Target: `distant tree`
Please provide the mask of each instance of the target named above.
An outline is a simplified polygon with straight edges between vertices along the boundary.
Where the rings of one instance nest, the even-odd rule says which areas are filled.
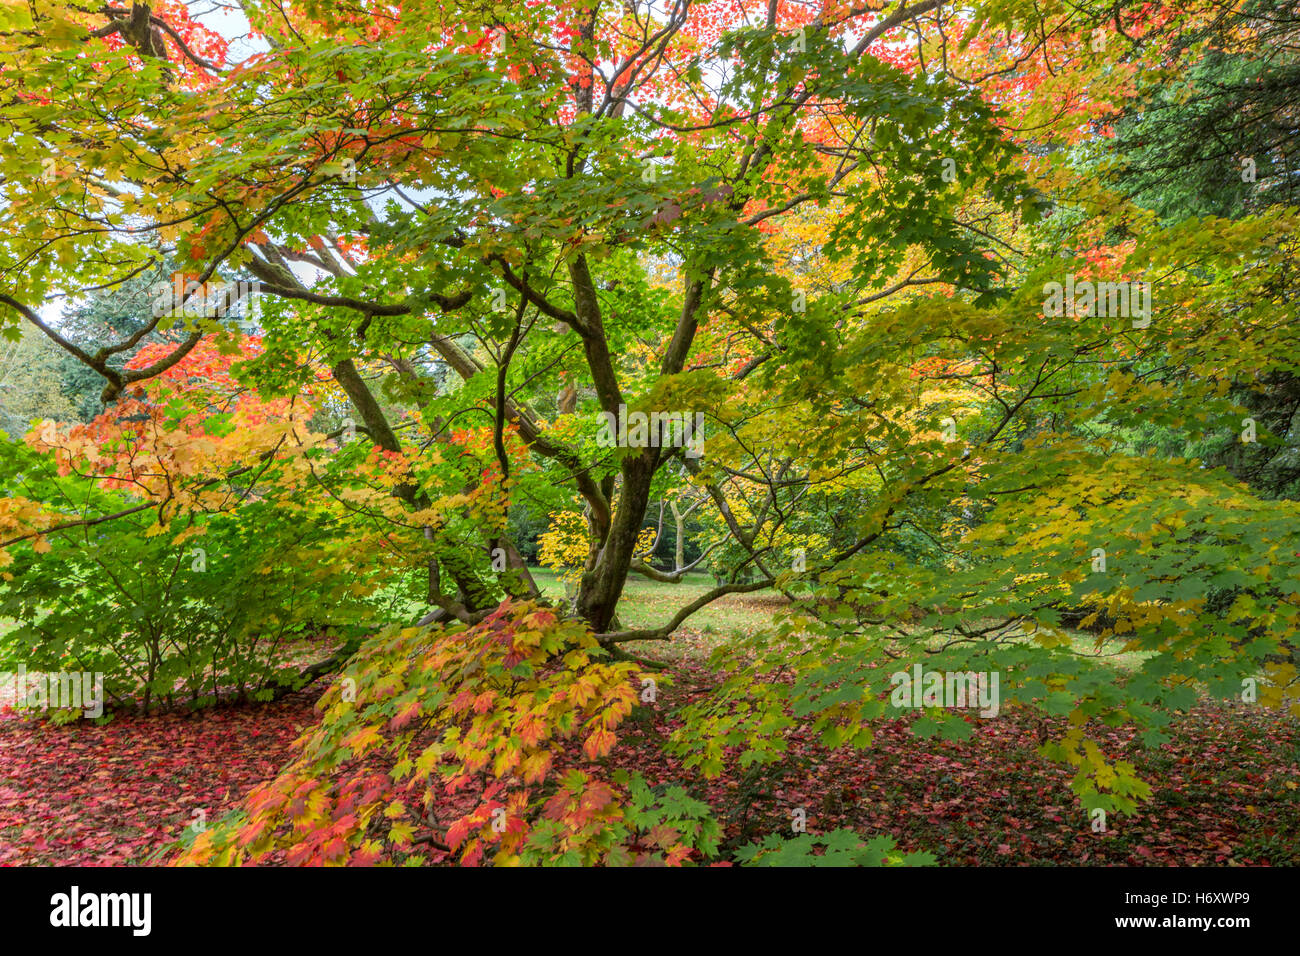
[[[78,416],[77,404],[69,397],[66,355],[35,327],[25,323],[17,340],[8,337],[0,338],[0,429],[16,440],[26,433],[33,421],[41,419],[70,420]]]

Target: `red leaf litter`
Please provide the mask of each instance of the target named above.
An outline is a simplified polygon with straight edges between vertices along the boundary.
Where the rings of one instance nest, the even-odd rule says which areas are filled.
[[[826,750],[803,725],[790,731],[781,763],[754,776],[731,763],[722,778],[703,782],[661,751],[676,707],[707,694],[714,678],[697,665],[685,665],[646,724],[627,727],[614,751],[599,762],[642,772],[650,784],[680,783],[711,804],[724,829],[724,846],[735,847],[788,828],[793,808],[804,808],[812,833],[848,826],[865,835],[889,834],[906,850],[931,850],[941,865],[1300,865],[1300,739],[1294,719],[1262,709],[1203,703],[1174,722],[1170,743],[1144,748],[1131,728],[1097,729],[1108,753],[1133,762],[1154,793],[1131,817],[1111,816],[1104,833],[1093,832],[1088,814],[1068,787],[1072,770],[1037,753],[1045,731],[1063,733],[1065,722],[1019,715],[978,722],[970,741],[923,741],[912,734],[907,720],[882,721],[868,750]],[[270,704],[143,717],[120,716],[102,727],[83,720],[64,727],[44,725],[0,705],[0,865],[112,865],[148,863],[203,812],[210,823],[232,808],[259,782],[272,778],[292,758],[291,745],[319,716],[313,709],[322,689],[315,686]],[[557,753],[557,764],[583,760],[576,739]],[[441,809],[454,816],[456,797]]]
[[[272,704],[219,708],[196,713],[146,717],[119,715],[103,726],[80,720],[63,727],[40,723],[7,706],[0,710],[0,865],[81,865],[104,866],[142,863],[199,820],[212,822],[234,807],[257,782],[273,777],[291,757],[290,746],[316,718],[313,709],[321,689],[311,687]]]

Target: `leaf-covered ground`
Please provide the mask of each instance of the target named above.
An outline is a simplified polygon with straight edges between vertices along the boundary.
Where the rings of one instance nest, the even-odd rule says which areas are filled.
[[[143,862],[185,827],[203,818],[193,812],[200,809],[210,821],[234,806],[255,783],[274,775],[290,756],[290,745],[311,722],[319,689],[297,692],[272,705],[220,708],[192,715],[175,714],[150,718],[119,716],[102,726],[80,721],[64,727],[37,724],[6,707],[0,714],[0,865],[111,865]]]
[[[829,752],[795,733],[790,758],[778,771],[693,785],[727,821],[727,841],[745,843],[790,825],[792,810],[803,808],[812,832],[848,825],[866,834],[889,833],[907,850],[929,849],[946,864],[1294,865],[1300,863],[1300,742],[1294,725],[1259,709],[1208,703],[1177,723],[1174,741],[1156,750],[1142,749],[1120,728],[1110,741],[1152,781],[1156,793],[1135,818],[1112,818],[1104,834],[1093,833],[1085,811],[1068,791],[1069,771],[1037,755],[1041,722],[1007,714],[979,723],[971,740],[962,743],[918,740],[901,720],[883,724],[870,750]],[[10,712],[0,714],[0,864],[116,864],[145,861],[203,809],[210,820],[235,804],[254,784],[273,775],[289,756],[291,743],[311,720],[316,691],[307,690],[270,704],[153,718],[119,717],[106,726],[41,727]],[[651,784],[688,779],[654,744],[668,729],[667,710],[706,691],[710,676],[696,664],[677,668],[677,686],[662,695],[657,713],[630,725],[611,762],[642,772]]]
[[[1094,833],[1087,813],[1069,789],[1071,770],[1038,754],[1041,735],[1064,732],[1064,723],[1005,713],[988,721],[972,716],[976,731],[968,742],[922,740],[911,734],[907,718],[880,724],[870,749],[829,751],[797,731],[791,738],[791,760],[751,779],[725,779],[709,790],[710,802],[734,816],[727,836],[745,843],[791,824],[793,810],[805,809],[809,831],[822,832],[846,825],[866,835],[891,834],[905,851],[929,850],[947,865],[1101,864],[1124,865],[1300,865],[1300,732],[1295,721],[1257,707],[1231,706],[1207,701],[1173,724],[1171,742],[1156,749],[1144,747],[1131,729],[1088,728],[1102,739],[1109,754],[1133,762],[1154,793],[1132,818],[1111,816],[1104,833]],[[689,668],[697,695],[708,686],[708,674]]]

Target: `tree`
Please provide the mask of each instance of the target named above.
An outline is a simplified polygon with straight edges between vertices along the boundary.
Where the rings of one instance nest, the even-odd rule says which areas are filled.
[[[68,418],[74,414],[74,408],[63,391],[59,373],[60,353],[47,338],[34,328],[29,327],[20,331],[17,340],[7,339],[0,343],[0,427],[13,439],[22,437],[34,420],[44,418]]]
[[[303,355],[320,354],[380,449],[396,454],[403,446],[360,373],[366,362],[392,358],[397,377],[427,378],[421,351],[467,380],[456,414],[489,415],[502,478],[510,478],[503,435],[510,424],[530,450],[569,474],[590,513],[593,540],[576,605],[598,633],[609,629],[659,471],[681,453],[653,446],[599,457],[548,435],[527,402],[514,399],[520,383],[566,371],[592,386],[595,407],[612,415],[642,403],[695,412],[722,384],[692,364],[706,316],[718,307],[790,315],[790,285],[767,272],[760,238],[790,211],[840,192],[846,208],[833,241],[843,250],[857,250],[857,286],[872,285],[897,265],[898,253],[879,240],[896,230],[932,268],[925,282],[954,281],[989,294],[992,268],[954,217],[956,196],[919,187],[953,148],[964,168],[990,170],[985,188],[1004,205],[1016,199],[1009,148],[984,104],[952,83],[907,73],[866,53],[888,31],[938,6],[928,1],[884,15],[829,9],[816,18],[775,6],[752,28],[740,14],[684,5],[664,19],[629,20],[619,8],[535,9],[503,23],[472,9],[407,15],[401,22],[358,28],[344,12],[302,26],[305,44],[290,46],[276,16],[253,24],[276,39],[262,64],[223,75],[176,48],[176,68],[135,44],[100,46],[95,59],[55,80],[50,92],[126,77],[139,97],[128,109],[171,118],[125,140],[126,111],[94,119],[70,111],[51,129],[40,109],[14,115],[15,144],[29,137],[68,162],[61,174],[24,183],[12,215],[56,215],[69,181],[89,180],[82,212],[98,227],[53,241],[78,252],[55,276],[27,269],[23,291],[138,269],[143,250],[115,232],[124,216],[159,213],[149,227],[207,282],[222,268],[248,269],[260,279],[271,337],[260,387],[284,390],[300,384]],[[470,568],[444,548],[436,560],[455,581],[458,594],[439,599],[442,610],[469,619],[488,610]],[[678,290],[647,301],[635,254],[648,247],[674,258]],[[77,50],[94,41],[85,14],[56,12],[44,24],[27,24]],[[12,55],[37,74],[60,55],[20,39]],[[120,376],[98,356],[83,355],[108,381],[107,398],[156,368]],[[301,91],[268,112],[264,74]],[[444,330],[458,318],[477,337],[481,354],[469,352]],[[642,362],[622,368],[616,358],[638,338],[647,343]],[[384,43],[341,47],[335,39],[377,29]],[[211,330],[200,323],[162,364],[182,355]],[[862,175],[871,163],[913,171],[891,180]],[[204,171],[199,178],[150,174],[175,163]],[[837,39],[858,21],[871,24],[847,49]],[[494,532],[484,544],[503,546],[518,572],[517,547]],[[113,181],[138,183],[140,197],[117,198]],[[961,127],[960,140],[942,148],[934,133]],[[186,209],[186,228],[178,230],[163,208]],[[567,340],[549,335],[551,322],[570,328]],[[194,73],[193,83],[164,82],[173,73]],[[613,74],[599,73],[593,59],[611,59]],[[435,57],[426,48],[430,34],[443,37]],[[26,265],[30,256],[15,246],[11,262]],[[301,278],[292,266],[315,269],[316,281]],[[168,132],[184,122],[184,147]],[[39,169],[31,152],[19,168]]]
[[[103,378],[110,402],[239,339],[220,313],[260,295],[261,346],[233,374],[262,401],[298,402],[330,389],[347,398],[359,442],[333,446],[299,421],[252,435],[158,483],[91,442],[73,449],[84,474],[139,483],[161,526],[208,507],[205,496],[257,473],[257,494],[288,499],[307,488],[353,515],[337,532],[382,537],[402,575],[421,568],[431,634],[395,622],[359,652],[352,679],[379,685],[370,700],[331,712],[294,769],[256,796],[235,827],[205,841],[199,856],[274,853],[332,861],[413,840],[400,822],[378,839],[369,829],[391,789],[329,776],[353,755],[382,745],[403,762],[412,720],[445,737],[408,783],[419,790],[436,766],[482,798],[445,836],[469,858],[569,857],[561,833],[579,834],[578,858],[622,860],[641,838],[617,826],[640,790],[634,779],[550,778],[548,758],[513,739],[560,740],[578,730],[545,702],[571,694],[592,762],[608,753],[639,678],[620,645],[669,639],[694,612],[725,595],[777,588],[791,604],[771,629],[718,655],[727,679],[710,699],[689,708],[671,746],[703,774],[779,760],[793,720],[812,721],[828,743],[864,746],[892,701],[884,660],[950,674],[1000,675],[1003,703],[1071,718],[1049,752],[1079,769],[1074,785],[1088,810],[1132,810],[1149,788],[1086,735],[1089,721],[1137,723],[1150,744],[1199,691],[1235,697],[1257,681],[1269,706],[1295,700],[1297,505],[1261,498],[1228,475],[1167,447],[1151,455],[1149,435],[1282,437],[1243,426],[1240,392],[1294,375],[1299,354],[1288,282],[1298,212],[1274,203],[1231,219],[1162,221],[1107,163],[1107,119],[1136,96],[1141,68],[1174,56],[1162,38],[1202,24],[1206,10],[1029,3],[755,4],[708,4],[436,5],[382,17],[361,5],[245,6],[265,49],[238,63],[179,11],[5,10],[4,66],[26,80],[5,104],[2,303]],[[140,331],[91,351],[40,317],[42,304],[65,291],[118,285],[161,261],[160,249],[185,268],[142,331],[176,336],[132,365],[111,360],[139,344]],[[720,583],[654,627],[624,628],[616,611],[629,572],[681,576],[649,566],[652,503],[701,498],[696,545]],[[564,561],[581,562],[570,624],[544,608],[509,530],[516,499],[565,515]],[[19,548],[108,519],[16,498],[0,520],[0,546]],[[1139,676],[1121,685],[1064,631],[1078,619],[1146,660]],[[919,734],[969,735],[971,723],[927,698]],[[295,845],[295,788],[329,806]],[[475,648],[493,661],[480,675],[457,671]],[[656,848],[669,858],[702,851],[699,840]],[[188,440],[163,430],[168,455]],[[405,672],[418,657],[439,677]]]

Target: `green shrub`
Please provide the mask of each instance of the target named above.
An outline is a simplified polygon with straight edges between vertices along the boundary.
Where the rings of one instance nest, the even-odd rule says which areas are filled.
[[[382,581],[375,557],[348,551],[330,516],[286,507],[283,502],[246,502],[230,513],[186,516],[159,534],[151,509],[104,524],[51,535],[49,553],[38,553],[30,544],[12,549],[14,562],[4,570],[10,578],[0,589],[0,616],[19,623],[0,637],[0,671],[24,666],[28,672],[102,672],[106,699],[119,704],[131,697],[145,710],[159,702],[211,703],[223,692],[254,700],[272,699],[279,688],[293,685],[303,668],[301,638],[324,633],[350,641],[376,619],[373,592]]]

